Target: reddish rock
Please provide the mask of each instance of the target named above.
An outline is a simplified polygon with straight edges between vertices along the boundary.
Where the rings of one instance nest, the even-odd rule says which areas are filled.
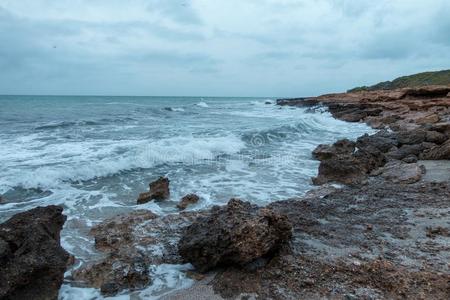
[[[177,206],[178,209],[183,210],[187,208],[190,204],[194,204],[198,202],[199,201],[199,197],[197,195],[193,194],[189,194],[183,197],[182,198]]]
[[[270,209],[255,206],[237,199],[231,199],[225,207],[213,207],[210,215],[198,218],[193,224],[187,227],[178,245],[179,253],[184,259],[192,264],[201,272],[207,271],[217,266],[245,265],[263,256],[273,254],[281,245],[289,240],[292,234],[292,227],[286,216],[275,212]]]
[[[150,190],[149,192],[145,192],[140,194],[137,200],[137,204],[143,204],[153,200],[161,201],[162,200],[168,199],[170,195],[169,184],[170,182],[168,178],[164,177],[160,177],[159,179],[149,184]]]

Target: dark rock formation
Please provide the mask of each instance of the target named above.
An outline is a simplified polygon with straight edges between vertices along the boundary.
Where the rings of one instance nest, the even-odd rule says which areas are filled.
[[[63,209],[58,206],[39,207],[22,213],[17,214],[7,221],[0,225],[0,262],[1,266],[0,277],[0,299],[57,299],[59,289],[63,281],[64,273],[68,264],[70,256],[60,245],[60,232],[66,219],[62,213]]]
[[[209,216],[199,218],[191,225],[186,228],[185,232],[178,245],[180,255],[202,272],[209,270],[217,266],[244,265],[250,263],[256,259],[273,253],[281,247],[291,236],[292,227],[285,216],[268,209],[255,206],[237,199],[231,199],[226,206],[213,208]]]
[[[161,201],[162,200],[168,199],[170,195],[169,184],[169,179],[165,177],[160,177],[159,179],[149,184],[150,190],[149,192],[145,192],[140,194],[137,200],[137,204],[143,204],[153,200]]]
[[[187,208],[190,204],[194,204],[198,202],[200,197],[194,194],[189,194],[183,197],[182,198],[177,206],[178,209],[183,210]]]
[[[313,156],[314,157],[320,160],[324,160],[332,158],[337,156],[338,155],[346,154],[350,154],[354,152],[355,148],[355,142],[353,142],[347,139],[343,139],[336,142],[332,145],[321,144],[312,152]]]

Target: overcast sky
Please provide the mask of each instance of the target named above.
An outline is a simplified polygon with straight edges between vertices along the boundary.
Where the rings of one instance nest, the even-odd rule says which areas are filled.
[[[0,0],[0,94],[66,94],[133,95],[264,96],[304,96],[344,90],[359,85],[370,84],[417,72],[450,68],[450,0],[187,0]]]

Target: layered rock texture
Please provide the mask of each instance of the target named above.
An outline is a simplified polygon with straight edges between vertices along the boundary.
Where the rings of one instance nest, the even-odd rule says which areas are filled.
[[[70,256],[60,245],[60,232],[66,219],[62,213],[63,209],[58,206],[48,206],[46,207],[39,207],[16,215],[0,225],[0,299],[57,299],[59,289],[63,281],[65,271],[68,265]]]

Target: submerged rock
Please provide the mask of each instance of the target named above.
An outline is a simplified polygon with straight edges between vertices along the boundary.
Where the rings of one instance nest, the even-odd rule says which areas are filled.
[[[187,261],[194,265],[201,272],[207,271],[217,266],[244,265],[264,256],[272,254],[279,249],[282,244],[290,239],[292,234],[292,227],[286,216],[275,212],[271,209],[261,208],[238,199],[231,199],[226,206],[222,207],[217,206],[212,209],[210,215],[198,218],[193,224],[187,227],[178,245],[180,255]]]
[[[0,277],[0,299],[57,299],[59,289],[63,281],[64,273],[69,262],[70,255],[60,246],[60,232],[66,219],[62,212],[62,207],[56,206],[49,206],[45,207],[38,207],[22,213],[17,214],[7,221],[0,225],[0,262],[1,266]]]
[[[86,285],[100,289],[102,294],[109,296],[114,295],[123,290],[134,290],[143,288],[152,282],[152,275],[149,271],[151,265],[166,264],[181,264],[182,260],[178,253],[177,245],[184,228],[192,223],[194,219],[207,212],[186,212],[160,217],[147,210],[139,210],[131,213],[117,216],[106,220],[91,229],[90,234],[94,236],[96,249],[107,254],[103,259],[85,266],[73,272],[73,276],[76,281],[85,283]]]
[[[183,210],[187,208],[190,204],[194,204],[198,202],[200,198],[195,194],[188,194],[182,198],[177,206],[178,209]]]
[[[145,192],[140,194],[137,200],[137,204],[143,204],[153,200],[161,201],[162,200],[168,199],[170,195],[169,184],[170,182],[168,178],[164,177],[160,177],[159,179],[149,184],[150,191],[149,192]]]

